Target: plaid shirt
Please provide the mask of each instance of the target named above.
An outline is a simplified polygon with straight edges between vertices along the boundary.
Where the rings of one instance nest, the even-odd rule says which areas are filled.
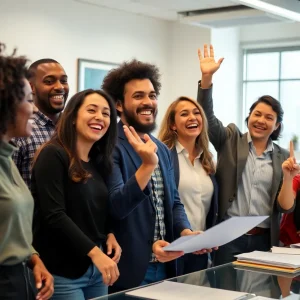
[[[159,240],[163,240],[165,239],[166,231],[164,219],[164,184],[159,164],[158,164],[153,173],[151,176],[152,196],[153,201],[156,213],[155,223],[154,240],[155,241]],[[157,261],[154,254],[152,252],[151,261],[152,262]]]
[[[12,157],[23,179],[29,188],[30,190],[31,182],[31,166],[35,152],[39,147],[50,139],[53,134],[55,130],[55,126],[52,121],[52,120],[39,111],[34,113],[32,120],[32,133],[30,137],[22,138],[14,138],[12,141],[16,144],[19,149],[18,151],[14,152],[13,157]]]

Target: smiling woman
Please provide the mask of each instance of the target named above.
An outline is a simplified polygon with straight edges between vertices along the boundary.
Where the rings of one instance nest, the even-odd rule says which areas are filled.
[[[163,119],[161,128],[158,137],[171,150],[174,168],[175,178],[181,201],[184,205],[186,213],[190,222],[193,231],[203,231],[212,226],[216,223],[218,207],[217,197],[218,191],[216,181],[214,177],[215,169],[211,154],[209,150],[208,127],[206,117],[202,108],[197,102],[187,97],[180,97],[169,106]],[[207,268],[208,258],[208,254],[199,255],[187,254],[179,259],[178,268],[178,273],[181,275]]]
[[[48,143],[43,146],[38,152],[34,162],[32,174],[32,193],[35,199],[34,236],[34,245],[55,279],[55,291],[52,299],[76,299],[80,300],[89,299],[107,294],[107,285],[111,285],[117,280],[119,273],[117,265],[121,254],[121,249],[109,228],[110,218],[108,211],[108,193],[104,178],[109,175],[112,169],[112,153],[116,139],[116,112],[111,98],[104,91],[91,89],[77,93],[69,100],[57,126],[57,131]],[[90,276],[94,277],[93,284],[90,284]],[[106,253],[104,249],[105,243],[108,249]],[[114,250],[112,258],[108,257]]]

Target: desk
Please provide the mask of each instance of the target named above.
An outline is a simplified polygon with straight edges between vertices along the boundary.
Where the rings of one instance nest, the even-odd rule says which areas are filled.
[[[261,296],[279,299],[282,293],[287,295],[288,291],[291,291],[297,294],[300,294],[300,274],[292,275],[294,274],[287,274],[270,271],[257,270],[253,270],[237,267],[230,263],[221,266],[208,269],[182,276],[173,278],[168,280],[188,284],[204,286],[229,290],[245,292]],[[146,298],[139,298],[125,295],[125,292],[121,292],[93,299],[94,300],[99,300],[103,299],[112,300],[140,300]]]

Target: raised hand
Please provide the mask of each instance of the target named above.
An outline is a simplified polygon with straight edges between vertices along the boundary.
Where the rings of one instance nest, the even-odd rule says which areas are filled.
[[[300,172],[300,166],[296,163],[296,159],[295,159],[293,142],[291,140],[290,143],[290,157],[286,160],[283,162],[282,167],[283,174],[286,179],[291,179]]]
[[[146,133],[144,136],[144,141],[141,139],[132,126],[129,127],[125,125],[124,124],[123,129],[128,141],[142,160],[143,164],[148,165],[150,165],[154,167],[158,164],[158,157],[156,153],[157,151],[157,146]]]
[[[203,56],[200,49],[198,49],[198,55],[200,64],[200,68],[202,73],[202,76],[207,75],[208,75],[212,76],[219,68],[224,59],[225,58],[220,58],[216,63],[214,56],[214,49],[212,45],[210,45],[210,49],[208,51],[208,47],[205,43],[204,47],[204,51]]]

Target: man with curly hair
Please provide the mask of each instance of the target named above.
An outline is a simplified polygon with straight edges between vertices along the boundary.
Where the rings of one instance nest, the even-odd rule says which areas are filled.
[[[32,122],[33,130],[31,136],[26,138],[18,138],[14,140],[19,149],[14,155],[13,158],[18,168],[21,175],[30,189],[31,183],[31,166],[34,155],[36,151],[39,147],[50,139],[55,130],[55,125],[65,105],[69,91],[68,78],[64,69],[56,60],[48,58],[35,61],[29,68],[29,74],[28,79],[32,89],[33,99],[33,103],[36,108],[33,115]]]
[[[114,165],[113,174],[108,179],[108,184],[110,199],[110,209],[114,218],[113,227],[114,232],[123,251],[119,265],[120,277],[109,292],[114,292],[158,281],[176,275],[176,263],[173,259],[183,255],[183,252],[167,253],[161,248],[181,235],[193,234],[183,206],[179,198],[174,178],[173,169],[169,152],[166,146],[150,134],[154,130],[157,111],[157,99],[161,87],[159,70],[156,66],[135,60],[124,63],[119,67],[110,71],[104,79],[102,88],[113,96],[120,119],[118,126],[118,143],[114,152]],[[152,247],[154,242],[159,243],[158,247]],[[172,260],[167,264],[160,263]]]

